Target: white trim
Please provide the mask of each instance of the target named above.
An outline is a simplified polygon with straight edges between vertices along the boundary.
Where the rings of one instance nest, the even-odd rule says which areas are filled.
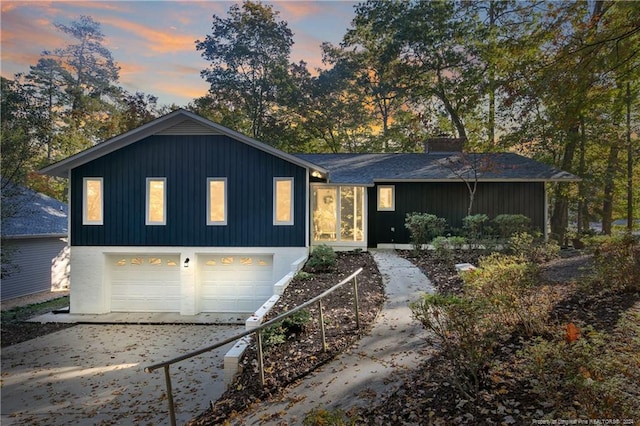
[[[395,198],[396,192],[395,185],[378,185],[376,191],[376,205],[377,211],[395,211]],[[391,189],[391,207],[381,207],[380,203],[381,199],[380,194],[381,189]]]
[[[295,187],[294,177],[273,177],[273,226],[287,226],[294,225],[295,201],[294,199]],[[290,221],[279,221],[277,218],[277,206],[278,202],[277,197],[277,186],[278,182],[284,182],[288,180],[291,184],[290,201],[289,209],[289,213]]]
[[[166,177],[147,177],[145,183],[145,225],[150,226],[161,226],[166,225],[167,215],[167,181]],[[163,182],[163,216],[162,221],[151,221],[150,216],[150,182]]]
[[[228,213],[228,186],[226,177],[207,177],[206,196],[206,222],[207,226],[223,226],[227,225]],[[223,182],[224,186],[223,190],[224,204],[224,219],[221,221],[211,221],[211,189],[210,182]]]
[[[318,172],[324,176],[328,176],[328,170],[293,155],[284,152],[252,138],[215,123],[198,115],[183,109],[179,109],[132,130],[107,140],[79,153],[40,169],[39,173],[53,176],[64,177],[67,171],[101,157],[145,138],[165,131],[177,125],[183,125],[187,119],[208,128],[213,132],[217,132],[301,167]]]
[[[104,183],[102,177],[84,177],[83,180],[82,194],[83,192],[82,223],[84,225],[104,225]],[[87,200],[88,202],[87,191],[87,181],[96,181],[100,182],[100,220],[88,220],[88,207]],[[71,215],[69,213],[69,218]]]

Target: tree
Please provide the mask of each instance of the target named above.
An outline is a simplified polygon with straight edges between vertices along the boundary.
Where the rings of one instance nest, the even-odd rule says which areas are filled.
[[[71,98],[71,111],[72,115],[81,113],[82,109],[91,106],[89,100],[94,99],[100,99],[106,95],[111,95],[115,93],[114,83],[119,80],[119,68],[114,61],[110,52],[103,44],[105,37],[100,28],[100,23],[94,21],[92,17],[83,15],[77,21],[73,21],[70,26],[62,24],[55,24],[56,28],[76,40],[77,44],[71,44],[63,48],[54,50],[53,55],[58,58],[70,72],[70,79],[67,89]]]
[[[398,14],[401,10],[402,4],[395,2],[369,2],[358,5],[356,15],[352,23],[353,27],[345,35],[339,49],[324,45],[324,56],[332,63],[343,62],[345,67],[351,70],[355,84],[352,88],[362,90],[368,110],[377,117],[381,125],[382,150],[388,152],[390,139],[389,131],[395,113],[403,105],[405,86],[404,75],[400,58],[401,45],[395,35],[394,25]]]
[[[483,69],[474,45],[466,41],[472,37],[473,21],[466,17],[454,2],[435,2],[422,0],[410,3],[402,3],[405,7],[400,20],[396,24],[396,35],[403,44],[402,56],[412,83],[409,88],[410,96],[428,103],[433,99],[437,100],[447,113],[458,138],[468,140],[464,119],[466,115],[471,113],[479,102],[481,91],[479,90]]]
[[[293,44],[292,33],[286,22],[278,20],[278,13],[272,6],[246,1],[241,6],[236,4],[230,6],[227,19],[213,15],[212,33],[206,36],[203,41],[196,40],[196,48],[206,60],[210,61],[210,67],[201,72],[201,76],[211,85],[210,92],[214,97],[218,97],[236,113],[242,114],[247,121],[246,129],[254,138],[262,139],[269,118],[278,104],[281,88],[287,85],[290,51]]]
[[[59,132],[59,124],[65,117],[64,113],[69,100],[68,94],[66,90],[72,78],[70,74],[57,59],[41,57],[36,65],[30,67],[30,72],[23,77],[23,86],[27,89],[32,101],[33,108],[38,110],[42,117],[41,124],[35,136],[46,145],[46,160],[51,162],[58,147],[56,137]]]

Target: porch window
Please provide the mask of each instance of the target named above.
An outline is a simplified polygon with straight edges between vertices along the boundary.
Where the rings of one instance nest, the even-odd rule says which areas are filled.
[[[381,185],[377,187],[377,211],[395,211],[395,187],[392,185]]]
[[[83,179],[83,225],[103,225],[103,178],[88,177]]]
[[[349,186],[328,186],[320,185],[313,187],[312,207],[313,213],[313,240],[319,242],[364,242],[364,188]]]
[[[293,205],[294,207],[293,198],[293,188],[294,190],[293,178],[274,178],[274,225],[293,225]]]
[[[166,178],[146,178],[146,225],[166,225]]]
[[[208,178],[207,181],[208,185],[207,198],[207,225],[227,225],[227,197],[226,190],[227,178]]]

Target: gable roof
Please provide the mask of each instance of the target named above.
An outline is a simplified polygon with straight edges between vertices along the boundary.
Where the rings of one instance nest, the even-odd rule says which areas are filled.
[[[529,158],[513,153],[462,154],[458,153],[391,153],[387,154],[297,154],[298,157],[323,167],[329,170],[330,182],[340,184],[372,185],[376,182],[411,181],[438,182],[467,179],[474,180],[474,169],[476,169],[478,181],[496,182],[515,181],[540,182],[575,182],[581,180],[577,176]]]
[[[156,119],[137,128],[107,140],[72,156],[42,168],[39,173],[60,177],[67,177],[70,170],[150,136],[155,135],[190,135],[199,134],[224,135],[299,166],[316,171],[324,175],[328,171],[301,158],[287,153],[206,119],[198,115],[183,109],[179,109]]]
[[[3,207],[11,209],[9,217],[3,219],[1,227],[2,238],[54,237],[62,237],[67,235],[68,225],[68,208],[67,204],[27,188],[11,185],[7,185],[3,191],[2,197]]]

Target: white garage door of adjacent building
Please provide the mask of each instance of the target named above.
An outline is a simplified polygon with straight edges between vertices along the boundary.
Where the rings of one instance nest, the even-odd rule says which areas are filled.
[[[156,255],[113,255],[106,258],[109,265],[111,285],[111,312],[179,312],[181,296],[179,260],[180,256],[176,254],[160,254]]]
[[[204,312],[227,312],[250,313],[254,312],[273,295],[274,278],[273,273],[273,255],[237,255],[198,255],[198,275],[200,299],[199,311]]]

